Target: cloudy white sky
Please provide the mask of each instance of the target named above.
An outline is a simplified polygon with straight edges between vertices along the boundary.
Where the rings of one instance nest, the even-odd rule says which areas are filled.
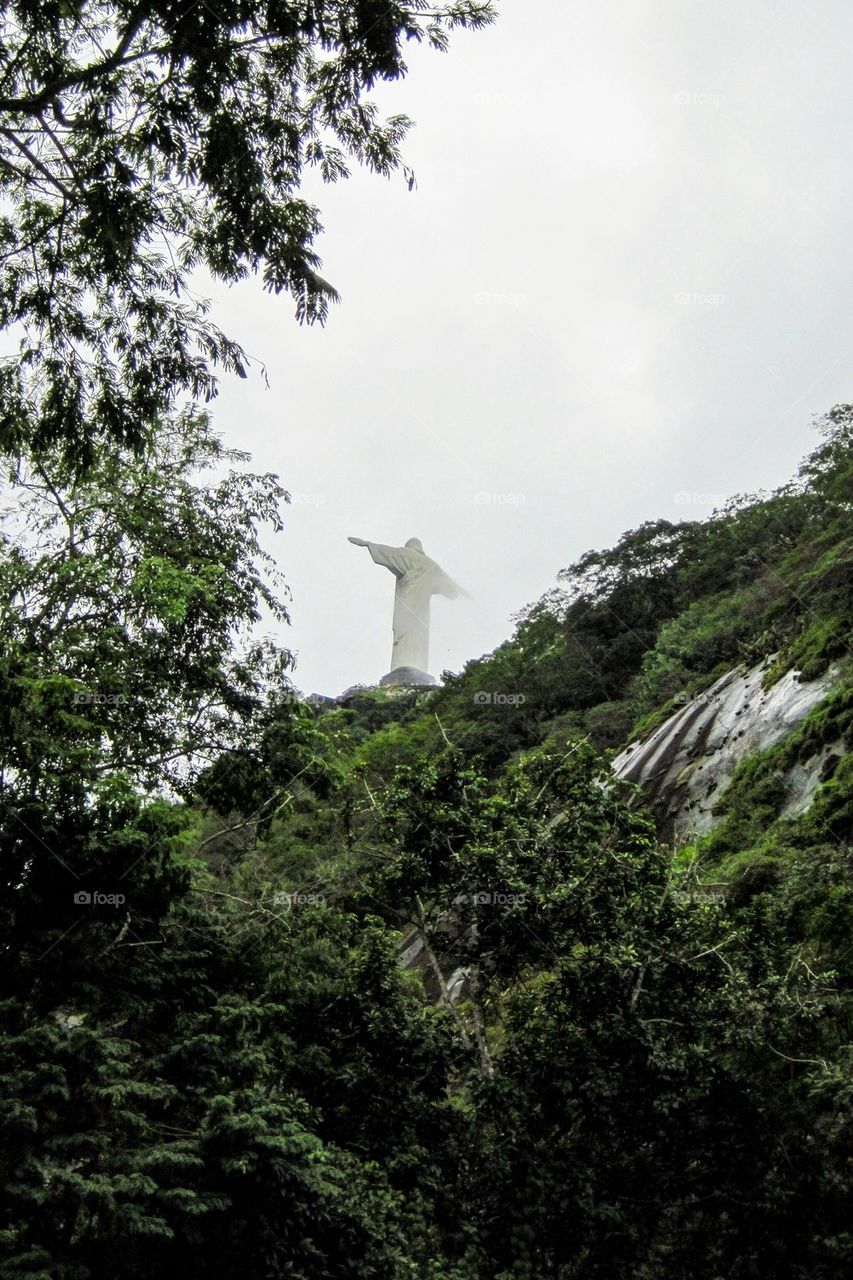
[[[502,0],[498,24],[486,32],[456,35],[446,56],[413,48],[408,79],[381,89],[380,105],[417,121],[405,150],[418,188],[364,174],[321,192],[324,273],[343,294],[325,329],[297,327],[290,299],[267,297],[256,283],[213,293],[216,318],[268,369],[269,389],[260,377],[224,384],[214,417],[227,442],[252,451],[254,469],[276,471],[293,495],[284,534],[268,541],[294,594],[287,643],[298,652],[297,687],[329,693],[376,680],[389,668],[393,577],[345,540],[348,534],[399,544],[414,535],[474,599],[433,603],[431,669],[458,669],[511,634],[510,615],[552,585],[559,568],[650,518],[700,518],[729,494],[773,487],[787,479],[816,440],[811,416],[851,397],[853,170],[853,5],[840,0],[597,0],[593,6],[558,0]]]

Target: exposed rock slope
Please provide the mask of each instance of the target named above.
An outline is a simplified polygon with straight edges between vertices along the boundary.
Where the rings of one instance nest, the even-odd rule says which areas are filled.
[[[770,660],[745,672],[737,668],[727,673],[702,694],[694,695],[645,739],[630,744],[612,762],[617,775],[642,786],[666,836],[683,838],[706,833],[714,824],[714,809],[729,784],[737,766],[746,756],[768,749],[787,736],[826,695],[836,674],[833,670],[816,680],[800,683],[797,672],[791,670],[768,689],[762,689],[762,679]],[[824,760],[835,750],[843,749],[843,744],[828,744],[812,759],[797,765],[788,776],[788,799],[781,816],[793,816],[806,808],[818,784]]]

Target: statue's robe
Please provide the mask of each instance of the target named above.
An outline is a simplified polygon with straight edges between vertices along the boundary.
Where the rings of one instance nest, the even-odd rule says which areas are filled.
[[[430,604],[431,596],[438,593],[452,600],[463,593],[462,589],[430,558],[423,552],[411,547],[399,547],[367,542],[367,546],[374,562],[389,569],[396,577],[391,668],[410,667],[428,673]]]

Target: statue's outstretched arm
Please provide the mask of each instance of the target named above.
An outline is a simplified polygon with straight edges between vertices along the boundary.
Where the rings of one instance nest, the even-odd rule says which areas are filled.
[[[388,569],[398,578],[403,576],[407,568],[407,562],[406,557],[411,554],[406,549],[378,543],[349,536],[348,541],[356,545],[367,547],[374,562]]]

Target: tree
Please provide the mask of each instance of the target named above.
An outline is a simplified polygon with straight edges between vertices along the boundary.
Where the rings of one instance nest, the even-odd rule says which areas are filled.
[[[137,862],[123,881],[131,927],[113,907],[77,907],[80,923],[67,938],[55,938],[45,912],[31,917],[27,946],[4,956],[4,997],[0,1002],[0,1271],[11,1280],[93,1280],[112,1274],[151,1280],[176,1270],[228,1280],[243,1274],[360,1280],[405,1280],[414,1275],[451,1277],[432,1262],[445,1252],[441,1221],[450,1218],[453,1170],[464,1126],[445,1096],[453,1054],[446,1028],[406,986],[390,936],[377,922],[362,927],[330,907],[283,910],[215,893],[204,876],[184,874],[167,899],[144,896],[146,873],[180,829],[180,815],[137,803],[111,813],[92,842],[104,862],[134,836]]]
[[[0,754],[8,786],[46,798],[57,778],[72,769],[79,785],[92,786],[119,773],[148,789],[183,783],[196,766],[233,744],[244,742],[271,689],[279,690],[290,663],[289,655],[255,634],[258,622],[288,619],[279,573],[259,542],[260,525],[281,529],[280,506],[286,495],[276,478],[227,468],[246,456],[224,449],[201,412],[187,411],[162,426],[139,460],[126,451],[100,452],[84,478],[75,478],[54,454],[29,463],[12,476],[11,495],[18,501],[13,526],[0,551],[0,723],[4,735]]]
[[[456,752],[418,770],[404,768],[378,804],[388,840],[384,859],[371,849],[366,901],[400,905],[446,970],[463,965],[470,987],[455,1007],[455,1021],[469,1069],[464,1088],[473,1142],[462,1192],[467,1212],[480,1231],[481,1275],[508,1280],[613,1280],[777,1276],[830,1280],[849,1263],[851,1245],[842,1202],[849,1189],[849,1145],[842,1132],[850,1103],[846,1025],[832,973],[791,934],[783,913],[765,900],[740,908],[708,896],[675,866],[626,786],[605,777],[600,758],[583,742],[565,754],[529,752],[492,785]],[[832,926],[845,939],[846,902]]]
[[[187,857],[200,818],[168,797],[176,792],[260,807],[259,823],[295,775],[323,784],[310,719],[280,686],[288,659],[269,645],[239,645],[266,609],[268,616],[286,616],[258,543],[260,523],[277,520],[281,490],[274,478],[223,470],[233,459],[210,433],[203,415],[190,414],[179,431],[163,430],[141,460],[112,452],[74,480],[55,457],[20,471],[18,545],[4,544],[0,558],[0,680],[3,737],[0,824],[2,979],[0,990],[0,1270],[10,1277],[83,1279],[116,1272],[150,1280],[175,1266],[229,1279],[247,1266],[259,1274],[409,1277],[435,1252],[432,1199],[443,1181],[456,1129],[444,1098],[449,1037],[405,984],[388,931],[358,931],[332,908],[320,922],[240,897],[240,887],[211,877],[201,857]],[[330,1077],[359,1061],[358,1101],[343,1088],[332,1116]]]
[[[216,394],[215,365],[245,375],[245,358],[190,293],[191,272],[200,268],[229,283],[259,270],[268,288],[294,296],[299,320],[322,322],[335,291],[318,273],[318,210],[299,195],[306,166],[335,181],[353,160],[386,175],[399,168],[405,117],[381,121],[368,96],[376,81],[404,75],[403,42],[424,39],[443,49],[448,29],[490,21],[490,5],[470,0],[434,8],[349,0],[321,3],[96,4],[50,0],[3,6],[0,85],[0,324],[20,350],[0,363],[0,451],[15,458],[8,480],[18,505],[0,549],[0,915],[3,967],[0,1013],[0,1266],[9,1277],[81,1279],[117,1272],[149,1280],[171,1269],[226,1278],[239,1274],[464,1280],[441,1264],[447,1234],[466,1243],[453,1212],[453,1181],[466,1127],[446,1095],[454,1053],[445,1018],[426,1008],[399,968],[393,931],[324,906],[317,924],[243,897],[187,853],[202,819],[175,796],[242,808],[261,831],[294,775],[305,774],[319,795],[329,783],[311,723],[286,690],[289,656],[254,634],[262,620],[287,620],[282,588],[259,540],[259,525],[280,526],[278,479],[227,469],[245,457],[222,450],[198,401]]]
[[[368,94],[377,82],[405,75],[404,43],[423,40],[442,50],[452,27],[481,27],[494,18],[489,0],[399,4],[376,0],[326,0],[310,5],[287,0],[241,0],[238,4],[70,0],[3,5],[0,74],[0,326],[19,338],[19,355],[0,364],[0,452],[41,451],[59,443],[78,465],[88,465],[95,440],[112,440],[137,447],[183,396],[208,398],[215,393],[214,365],[245,375],[245,357],[209,320],[189,288],[190,273],[199,266],[228,283],[260,270],[268,289],[293,295],[299,320],[323,320],[336,291],[320,274],[314,242],[320,228],[318,209],[299,194],[305,168],[316,168],[327,183],[346,176],[352,160],[386,176],[402,166],[399,146],[411,122],[400,114],[383,121]]]

